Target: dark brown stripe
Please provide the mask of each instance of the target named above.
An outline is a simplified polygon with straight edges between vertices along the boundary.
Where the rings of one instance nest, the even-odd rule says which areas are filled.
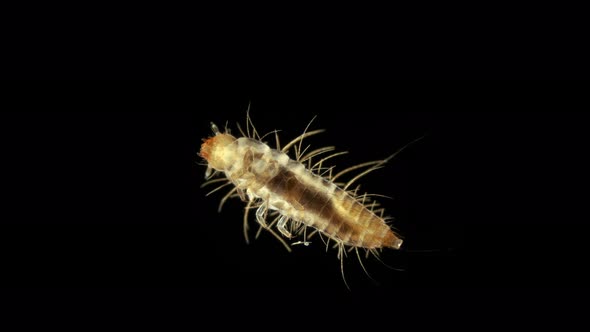
[[[353,228],[336,212],[334,206],[325,192],[321,192],[307,187],[297,179],[295,175],[285,167],[281,167],[276,176],[267,183],[269,190],[282,197],[293,206],[301,205],[308,211],[328,221],[327,229],[321,229],[331,235],[337,234],[345,238],[349,233],[353,232]]]
[[[266,185],[272,192],[282,197],[285,197],[287,201],[291,200],[296,196],[299,191],[298,188],[302,187],[301,183],[297,180],[294,174],[283,167],[281,167],[278,172],[276,176],[271,179]]]

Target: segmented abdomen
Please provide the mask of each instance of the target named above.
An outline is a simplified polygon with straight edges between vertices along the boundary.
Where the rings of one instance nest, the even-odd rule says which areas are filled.
[[[238,139],[236,149],[245,156],[240,165],[234,165],[230,171],[226,171],[226,175],[236,184],[247,192],[249,197],[263,199],[270,209],[277,210],[282,214],[307,226],[317,229],[331,238],[346,245],[371,249],[385,247],[399,249],[402,242],[389,227],[382,218],[376,215],[348,193],[328,180],[317,175],[306,169],[303,164],[289,159],[287,155],[279,151],[271,149],[266,145],[256,141],[247,139]]]

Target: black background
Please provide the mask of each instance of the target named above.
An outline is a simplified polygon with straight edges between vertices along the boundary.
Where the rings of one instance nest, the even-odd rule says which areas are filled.
[[[224,294],[237,306],[248,306],[243,294],[256,298],[264,293],[288,301],[317,302],[336,294],[350,294],[343,283],[335,250],[327,250],[317,237],[310,247],[295,247],[290,254],[267,232],[248,245],[242,235],[243,203],[238,199],[229,200],[221,214],[216,209],[224,191],[206,197],[207,190],[202,188],[205,167],[197,155],[202,139],[211,134],[209,121],[235,129],[236,121],[244,126],[246,110],[250,102],[252,120],[261,134],[279,128],[283,143],[299,135],[316,114],[311,128],[326,128],[326,133],[307,140],[314,148],[329,145],[351,153],[334,161],[338,169],[370,160],[384,158],[418,137],[426,136],[402,152],[384,168],[360,180],[365,191],[392,196],[394,200],[381,200],[405,241],[403,251],[383,251],[382,260],[396,269],[389,269],[371,257],[364,264],[378,284],[366,277],[353,254],[345,261],[345,274],[353,294],[371,294],[397,303],[398,295],[421,311],[427,303],[416,299],[431,298],[440,306],[458,295],[476,298],[482,292],[506,304],[523,293],[541,298],[557,289],[580,289],[588,286],[588,234],[586,170],[587,132],[585,87],[573,83],[482,82],[159,82],[63,82],[15,83],[4,86],[1,126],[3,175],[3,215],[0,227],[1,288],[8,289],[174,289],[175,294]],[[198,297],[186,296],[185,301],[199,303]],[[252,222],[251,238],[258,227]]]

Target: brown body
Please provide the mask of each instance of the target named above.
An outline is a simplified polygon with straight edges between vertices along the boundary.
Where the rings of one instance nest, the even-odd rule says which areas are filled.
[[[399,249],[403,241],[396,236],[382,218],[376,215],[345,191],[324,179],[314,174],[308,173],[302,177],[295,171],[282,168],[266,185],[270,191],[283,196],[292,207],[302,207],[303,211],[290,211],[294,219],[301,218],[301,222],[317,229],[334,239],[350,246],[372,249],[374,248],[389,247]],[[303,177],[311,177],[314,185],[309,185],[310,180]]]
[[[281,215],[306,226],[314,228],[338,243],[349,246],[370,249],[386,247],[399,249],[403,241],[393,232],[383,219],[366,207],[356,198],[327,179],[313,173],[299,162],[292,160],[283,152],[272,149],[262,142],[248,138],[235,139],[232,135],[218,134],[203,143],[201,155],[205,157],[212,168],[224,172],[227,177],[237,188],[238,192],[247,194],[250,201],[256,201],[263,209],[279,211]]]

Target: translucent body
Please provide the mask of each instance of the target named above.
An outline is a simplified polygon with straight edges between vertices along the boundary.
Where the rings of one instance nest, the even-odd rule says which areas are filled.
[[[293,236],[292,231],[299,231],[307,226],[315,229],[340,245],[368,249],[376,249],[386,247],[397,249],[401,247],[402,241],[390,228],[383,219],[364,204],[364,196],[356,197],[354,193],[339,187],[328,178],[322,177],[312,172],[301,162],[290,159],[287,154],[279,150],[272,149],[261,141],[246,137],[236,138],[230,135],[217,132],[215,136],[206,140],[201,149],[201,155],[208,161],[209,167],[223,173],[234,185],[240,197],[257,206],[256,221],[268,228],[266,220],[269,211],[276,211],[280,214],[275,219],[278,229],[283,236],[289,238]]]

